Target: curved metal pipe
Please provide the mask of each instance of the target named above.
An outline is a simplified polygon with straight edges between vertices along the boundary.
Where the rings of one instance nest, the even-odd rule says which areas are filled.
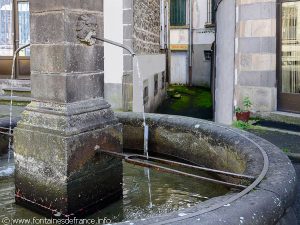
[[[92,38],[93,38],[100,41],[108,43],[112,45],[114,45],[118,47],[122,48],[128,51],[132,56],[133,58],[136,54],[135,53],[130,47],[120,43],[109,40],[110,39],[95,37],[97,36],[92,36]]]
[[[13,59],[12,70],[11,79],[13,79],[13,77],[15,74],[15,65],[16,59],[20,51],[30,46],[30,44],[26,44],[26,45],[19,47],[14,53]]]
[[[9,118],[10,116],[9,125],[9,133],[8,131],[9,138],[8,155],[8,163],[10,160],[10,155],[12,151],[12,112],[13,98],[12,100],[13,94],[13,84],[12,80],[14,79],[15,71],[15,66],[17,57],[20,51],[30,46],[30,44],[26,44],[26,45],[19,47],[14,53],[12,67],[11,79],[10,89],[11,87],[10,100],[10,111]]]

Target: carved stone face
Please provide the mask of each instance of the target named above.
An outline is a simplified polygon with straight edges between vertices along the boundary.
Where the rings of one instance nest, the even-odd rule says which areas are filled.
[[[96,35],[96,30],[98,26],[96,21],[96,17],[92,15],[84,14],[86,15],[81,15],[78,19],[76,27],[77,34],[77,38],[82,42],[91,46],[95,44],[95,39],[91,38]]]

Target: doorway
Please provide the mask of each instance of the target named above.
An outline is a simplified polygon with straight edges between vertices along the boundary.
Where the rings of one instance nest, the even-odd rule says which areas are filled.
[[[30,42],[30,24],[29,1],[27,0],[0,0],[0,79],[5,79],[10,78],[11,74],[11,69],[13,61],[13,54],[16,49]],[[14,75],[14,79],[30,79],[30,48],[26,48],[20,52],[16,62],[16,71]]]
[[[290,2],[292,1],[281,2],[279,13],[280,19],[279,27],[278,58],[278,110],[283,111],[298,113],[300,113],[300,2],[298,1]]]

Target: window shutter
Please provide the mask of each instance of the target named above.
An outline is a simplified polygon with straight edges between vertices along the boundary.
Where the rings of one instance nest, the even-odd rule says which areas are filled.
[[[186,25],[186,0],[171,0],[171,26],[182,26]]]

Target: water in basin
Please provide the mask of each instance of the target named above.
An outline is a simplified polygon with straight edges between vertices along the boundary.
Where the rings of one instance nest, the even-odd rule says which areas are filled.
[[[148,169],[123,162],[123,199],[116,202],[88,217],[91,218],[107,218],[112,222],[117,222],[149,217],[189,207],[214,197],[222,195],[230,191],[223,186],[210,183],[187,177],[166,173],[162,173],[152,169]],[[7,156],[0,157],[0,222],[3,217],[27,219],[28,218],[44,218],[44,217],[22,207],[16,205],[14,199],[14,180],[13,176],[14,170],[14,166],[13,162],[7,163]]]

